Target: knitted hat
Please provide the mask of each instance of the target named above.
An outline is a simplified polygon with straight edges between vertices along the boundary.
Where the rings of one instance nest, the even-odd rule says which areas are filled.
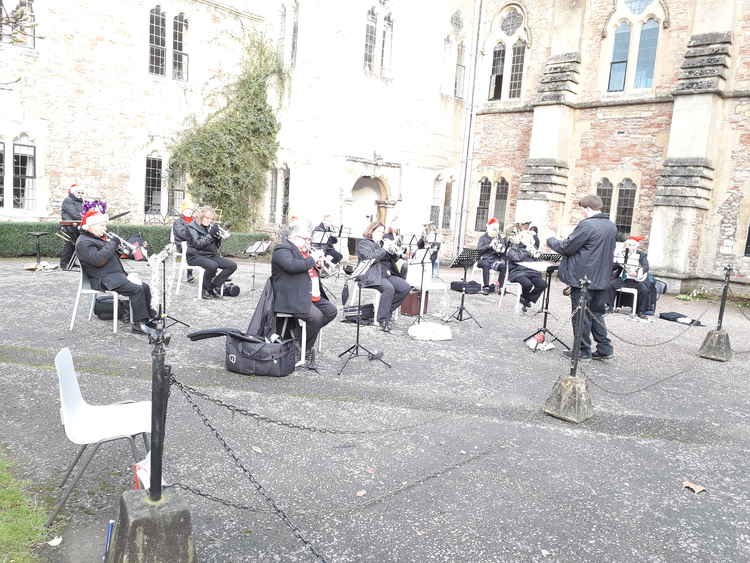
[[[105,224],[109,221],[108,216],[109,215],[101,213],[98,209],[93,209],[88,211],[84,214],[82,218],[81,229],[87,230],[91,227],[100,224]]]

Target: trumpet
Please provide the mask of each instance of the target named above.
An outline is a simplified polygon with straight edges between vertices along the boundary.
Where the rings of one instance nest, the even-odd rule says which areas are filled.
[[[132,253],[136,250],[136,246],[130,243],[118,235],[114,233],[110,232],[105,232],[104,235],[108,238],[113,240],[117,240],[120,247],[126,250],[130,253]]]
[[[218,236],[223,240],[228,239],[231,235],[231,233],[227,230],[222,227],[219,223],[213,223],[210,228],[215,228],[217,231]]]

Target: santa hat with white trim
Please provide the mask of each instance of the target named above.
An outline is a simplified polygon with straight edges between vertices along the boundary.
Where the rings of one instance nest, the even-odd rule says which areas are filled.
[[[106,224],[109,219],[107,214],[102,213],[97,209],[91,209],[84,214],[82,218],[82,222],[80,228],[84,230],[89,230],[90,227],[100,224]]]

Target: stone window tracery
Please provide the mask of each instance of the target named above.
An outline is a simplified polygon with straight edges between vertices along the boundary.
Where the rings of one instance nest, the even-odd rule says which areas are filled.
[[[653,0],[625,0],[625,3],[628,7],[634,14],[638,15],[644,12],[646,7],[651,4]]]
[[[597,183],[597,187],[596,194],[601,198],[603,203],[602,212],[609,215],[611,210],[611,206],[613,193],[613,187],[611,183],[608,178],[603,178]]]
[[[529,45],[528,32],[525,26],[525,16],[519,6],[511,5],[503,10],[494,21],[493,26],[496,30],[490,37],[492,48],[492,57],[489,72],[490,81],[489,88],[489,100],[495,100],[518,99],[522,96],[526,49]]]
[[[509,94],[509,99],[519,98],[521,94],[521,90],[524,64],[526,45],[524,41],[519,39],[516,43],[513,48],[511,67]]]
[[[158,4],[150,11],[149,34],[149,73],[164,76],[166,65],[166,16]]]
[[[188,22],[183,13],[179,13],[174,19],[173,24],[173,78],[177,80],[187,80],[188,76],[188,55],[185,51],[185,37],[188,26]]]
[[[483,177],[480,183],[480,189],[479,200],[476,213],[475,224],[475,231],[482,232],[486,231],[486,226],[488,219],[488,214],[492,185],[491,181],[487,177]]]

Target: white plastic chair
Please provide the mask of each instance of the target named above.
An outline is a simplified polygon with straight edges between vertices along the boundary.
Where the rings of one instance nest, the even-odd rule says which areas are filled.
[[[96,297],[98,295],[111,295],[113,299],[113,333],[118,333],[118,320],[119,294],[113,290],[96,290],[91,287],[91,282],[83,267],[81,268],[79,284],[72,315],[69,330],[73,330],[81,295],[88,294],[92,296],[88,316],[89,322],[92,317],[94,309]],[[130,307],[130,321],[132,325],[132,304]]]
[[[197,276],[197,297],[202,300],[202,294],[203,282],[205,274],[205,269],[199,266],[193,265],[189,265],[187,261],[187,241],[182,241],[180,245],[180,264],[175,294],[179,295],[182,279],[186,274],[186,269],[192,269]],[[224,284],[222,284],[220,291],[223,296]]]
[[[516,297],[514,308],[514,313],[519,313],[520,309],[520,301],[523,289],[520,283],[509,281],[509,272],[510,268],[506,267],[504,280],[500,292],[500,296],[498,302],[498,308],[502,309],[502,302],[505,294],[508,293]]]
[[[381,297],[381,292],[374,288],[362,288],[355,281],[354,286],[355,290],[350,293],[349,298],[345,306],[347,307],[356,306],[359,301],[358,291],[362,291],[361,305],[367,304],[370,297],[374,308],[374,313],[376,318]],[[400,310],[398,307],[394,313],[394,320],[399,318]]]
[[[637,315],[636,311],[637,311],[638,292],[637,289],[633,288],[622,287],[622,288],[617,289],[617,293],[628,294],[632,295],[633,302],[632,307],[631,318],[635,319]]]
[[[53,522],[90,463],[101,444],[121,439],[128,439],[135,462],[139,460],[134,439],[138,434],[142,435],[147,448],[146,434],[151,432],[151,401],[117,403],[106,405],[91,405],[84,400],[79,387],[71,353],[68,348],[64,348],[56,355],[55,362],[59,386],[60,408],[61,418],[67,438],[72,442],[81,446],[73,462],[68,469],[59,488],[64,486],[87,447],[93,445],[80,471],[66,489],[54,509],[47,523],[47,527]]]
[[[305,353],[307,349],[307,339],[306,322],[302,319],[297,319],[298,323],[301,328],[301,358],[295,365],[298,367],[305,364]],[[289,319],[293,319],[294,318],[292,314],[284,313],[275,313],[276,318],[283,318],[284,320],[280,334],[282,338],[287,331]],[[323,329],[321,328],[318,333],[316,345],[319,353],[322,351],[322,337]]]

